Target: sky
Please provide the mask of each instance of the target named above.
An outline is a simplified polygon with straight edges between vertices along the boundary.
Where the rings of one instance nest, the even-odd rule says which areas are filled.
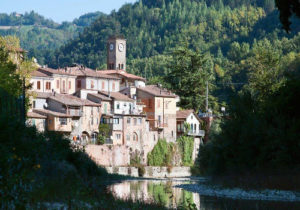
[[[0,13],[9,13],[13,12],[22,13],[29,12],[33,10],[38,13],[57,22],[61,23],[63,21],[71,21],[76,18],[86,13],[100,11],[109,14],[113,9],[118,10],[123,4],[136,2],[138,0],[0,0]]]

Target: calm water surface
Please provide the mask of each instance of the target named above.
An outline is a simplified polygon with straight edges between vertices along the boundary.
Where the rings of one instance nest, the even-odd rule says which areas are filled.
[[[182,189],[173,187],[180,184],[197,183],[201,184],[202,179],[187,179],[170,179],[148,180],[131,180],[109,186],[109,189],[115,197],[125,200],[128,199],[144,201],[145,203],[149,203],[153,202],[162,204],[167,207],[173,208],[190,209],[199,209],[203,210],[216,209],[275,209],[294,210],[300,209],[300,202],[284,202],[266,201],[244,200],[236,200],[224,198],[220,198],[209,196],[203,196],[197,193],[193,193]]]

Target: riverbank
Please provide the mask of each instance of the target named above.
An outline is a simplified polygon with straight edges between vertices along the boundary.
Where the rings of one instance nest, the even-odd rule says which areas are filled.
[[[179,185],[175,186],[175,187],[184,189],[191,192],[198,193],[201,195],[208,196],[220,197],[233,199],[254,200],[277,201],[296,202],[300,202],[300,193],[295,191],[273,190],[263,190],[259,191],[255,190],[247,190],[249,191],[239,188],[223,188],[219,186],[215,186],[206,184],[182,184],[184,185]]]
[[[137,201],[127,200],[123,201],[114,197],[107,189],[108,185],[127,179],[127,177],[108,174],[105,169],[98,166],[79,148],[74,147],[70,145],[70,141],[57,133],[50,132],[40,133],[33,127],[26,127],[21,123],[12,119],[4,119],[0,116],[0,135],[0,209],[33,209],[62,207],[64,209],[140,209],[166,209],[162,205],[156,204],[147,204]]]

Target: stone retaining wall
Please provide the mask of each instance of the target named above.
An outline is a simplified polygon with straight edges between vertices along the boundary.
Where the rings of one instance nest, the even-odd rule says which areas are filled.
[[[143,177],[148,178],[169,178],[182,177],[186,177],[191,176],[190,167],[170,167],[172,168],[164,167],[158,167],[146,166],[145,169],[145,173]],[[137,177],[139,176],[138,172],[138,168],[132,167],[106,167],[107,172],[111,174],[127,175],[130,176]]]

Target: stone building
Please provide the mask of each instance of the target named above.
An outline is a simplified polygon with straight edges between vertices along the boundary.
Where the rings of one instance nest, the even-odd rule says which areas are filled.
[[[145,106],[144,111],[146,114],[149,121],[150,126],[150,130],[159,132],[158,133],[159,138],[165,139],[169,142],[176,142],[176,106],[177,96],[169,91],[161,88],[157,85],[147,85],[149,86],[141,87],[137,88],[137,99],[141,101]]]

